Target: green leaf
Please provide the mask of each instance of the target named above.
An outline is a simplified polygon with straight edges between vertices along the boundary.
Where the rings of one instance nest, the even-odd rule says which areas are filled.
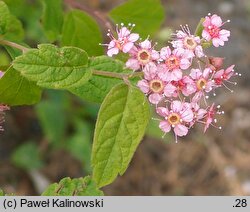
[[[145,132],[150,116],[150,112],[149,105],[145,98],[144,94],[137,88],[123,84],[121,84],[114,87],[107,96],[103,102],[100,109],[96,125],[92,153],[93,178],[99,187],[109,184],[114,181],[118,174],[122,175],[126,170]]]
[[[62,179],[59,183],[55,183],[51,185],[43,192],[42,196],[103,196],[103,192],[97,188],[93,180],[88,176],[83,178],[70,179],[69,177]]]
[[[163,22],[164,18],[164,9],[162,5],[161,4],[160,0],[131,0],[127,1],[123,4],[113,9],[109,14],[110,18],[116,23],[126,23],[124,24],[132,23],[136,24],[135,31],[136,32],[140,33],[140,37],[141,35],[144,39],[145,38],[149,35],[153,35],[160,27]]]
[[[66,149],[76,158],[82,162],[84,166],[84,170],[88,172],[89,174],[91,171],[91,165],[90,161],[91,157],[92,135],[92,130],[90,124],[81,120],[76,120],[75,123],[76,131],[74,135],[67,140],[66,145]]]
[[[7,6],[4,2],[0,1],[0,34],[4,36],[5,39],[20,41],[21,40],[24,38],[24,33],[23,29],[22,24],[16,17],[11,14],[10,14],[9,10]]]
[[[62,142],[64,138],[65,134],[67,119],[64,109],[64,107],[63,102],[55,100],[46,100],[42,102],[41,102],[36,106],[36,110],[38,118],[48,141],[52,143],[56,146],[62,146]]]
[[[204,28],[203,25],[204,20],[205,22],[205,18],[201,18],[196,28],[195,33],[196,36],[202,37],[202,32]]]
[[[31,142],[28,142],[23,144],[16,149],[14,151],[12,154],[11,159],[14,164],[19,167],[26,170],[29,170],[41,168],[43,165],[43,163],[41,159],[39,151],[38,146]]]
[[[43,5],[43,9],[42,22],[45,33],[50,42],[55,42],[53,41],[58,40],[59,36],[61,33],[61,31],[63,23],[63,15],[62,0],[42,0]]]
[[[105,97],[111,89],[111,88],[117,84],[122,82],[122,80],[108,77],[93,75],[91,79],[85,84],[81,86],[70,89],[71,92],[81,97],[85,100],[87,100],[93,102],[101,103]],[[89,67],[94,70],[99,70],[111,72],[122,73],[124,73],[128,71],[124,69],[124,63],[118,60],[115,60],[109,57],[105,56],[98,56],[100,57],[93,58],[90,60]]]
[[[13,62],[14,68],[20,72],[24,76],[28,79],[36,82],[39,86],[47,88],[62,89],[67,89],[77,87],[85,83],[90,79],[91,75],[91,70],[87,68],[88,62],[88,56],[85,51],[75,47],[69,47],[57,48],[56,46],[48,44],[43,44],[38,46],[38,49],[32,49],[28,51],[22,55],[16,58]]]
[[[0,102],[3,103],[13,106],[16,105],[29,105],[34,104],[40,101],[41,95],[41,90],[35,83],[30,81],[22,76],[20,74],[18,71],[11,67],[10,67],[4,75],[0,80]]]
[[[78,10],[72,10],[66,16],[63,28],[62,39],[62,45],[65,46],[75,46],[84,49],[91,56],[103,55],[103,48],[98,44],[102,42],[102,36],[99,27],[94,19],[82,11]]]

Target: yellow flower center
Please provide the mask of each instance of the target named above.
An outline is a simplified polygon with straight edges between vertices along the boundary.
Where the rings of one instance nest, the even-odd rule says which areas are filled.
[[[152,80],[150,83],[150,87],[151,91],[153,91],[155,93],[159,93],[163,91],[164,86],[162,81],[160,80]]]
[[[180,117],[177,113],[174,113],[170,114],[168,118],[168,123],[169,121],[170,125],[176,125],[180,123]]]
[[[179,68],[180,64],[180,62],[179,58],[178,58],[175,56],[169,56],[171,57],[167,58],[165,62],[167,66],[170,70],[177,68]]]
[[[184,43],[185,47],[191,50],[194,50],[196,48],[197,44],[193,37],[187,37],[184,39]]]
[[[207,83],[207,81],[203,78],[201,79],[199,79],[196,84],[198,89],[201,90],[203,90],[205,87]]]
[[[148,63],[151,57],[150,53],[146,50],[142,50],[138,52],[137,57],[140,62],[144,64]]]

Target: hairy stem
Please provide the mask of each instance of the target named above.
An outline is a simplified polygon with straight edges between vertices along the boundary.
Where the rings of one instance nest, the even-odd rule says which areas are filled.
[[[10,41],[6,40],[2,40],[1,39],[0,44],[8,46],[13,47],[22,51],[23,52],[25,52],[29,50],[30,49],[26,47]]]

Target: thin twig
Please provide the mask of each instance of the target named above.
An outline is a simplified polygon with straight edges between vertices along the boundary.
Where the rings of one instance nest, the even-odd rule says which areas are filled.
[[[23,52],[25,52],[29,50],[30,49],[26,47],[10,41],[6,40],[2,40],[1,39],[0,44],[8,46],[13,47],[22,51]]]

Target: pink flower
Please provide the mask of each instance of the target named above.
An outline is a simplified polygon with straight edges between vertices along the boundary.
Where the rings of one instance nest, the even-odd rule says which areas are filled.
[[[153,104],[157,104],[162,100],[164,96],[163,97],[164,88],[166,84],[166,82],[165,78],[163,78],[161,74],[160,74],[162,70],[157,66],[153,63],[151,63],[144,68],[144,79],[139,81],[137,84],[137,85],[143,93],[147,94],[148,96],[149,101]]]
[[[195,123],[196,122],[200,122],[198,121],[204,118],[204,117],[207,113],[208,112],[204,109],[199,107],[201,106],[195,102],[192,102],[188,105],[190,105],[192,112],[193,110],[194,117],[193,121],[190,123],[190,127],[194,125]]]
[[[205,68],[203,72],[199,69],[191,69],[190,77],[193,79],[196,85],[196,89],[197,93],[196,92],[194,99],[193,97],[193,101],[197,102],[203,95],[204,97],[204,91],[208,93],[209,92],[212,90],[214,84],[212,80],[210,78],[210,73],[212,73],[212,70],[209,68]]]
[[[156,111],[159,115],[165,118],[165,120],[160,122],[159,126],[162,131],[166,133],[167,133],[173,128],[176,139],[176,143],[177,141],[177,136],[183,136],[187,135],[188,131],[188,127],[185,125],[189,125],[193,120],[194,116],[192,110],[185,104],[180,101],[173,101],[170,106],[170,110],[169,111],[167,107],[158,107]]]
[[[202,37],[208,41],[211,41],[212,39],[212,42],[215,47],[224,46],[224,42],[227,41],[228,41],[228,37],[230,36],[230,31],[223,29],[220,28],[224,25],[224,24],[219,16],[215,14],[211,16],[210,15],[205,17],[205,21],[203,23],[204,28],[202,32]],[[229,22],[228,20],[227,22]]]
[[[169,46],[166,47],[163,47],[160,52],[160,58],[165,64],[168,71],[179,71],[179,73],[181,69],[184,70],[188,69],[191,65],[191,63],[189,59],[185,54],[185,53],[184,49],[174,49],[172,52]]]
[[[216,114],[224,114],[224,111],[219,112],[219,111],[216,109],[220,107],[218,104],[217,108],[215,108],[215,104],[213,103],[207,110],[207,112],[204,117],[205,124],[204,129],[204,133],[206,132],[210,125],[211,125],[219,129],[221,129],[221,127],[218,127],[213,124],[213,123],[217,123],[217,119],[214,118]]]
[[[235,65],[231,65],[231,66],[226,69],[227,70],[222,69],[216,72],[213,77],[215,84],[215,85],[219,86],[224,85],[225,87],[224,81],[228,81],[226,82],[232,83],[229,80],[231,77],[235,75],[234,68]]]
[[[1,104],[0,103],[0,131],[3,131],[3,127],[1,125],[5,120],[4,119],[4,111],[9,110],[9,107],[5,105]]]
[[[173,46],[173,47],[178,49],[180,48],[185,50],[185,53],[188,58],[192,58],[196,56],[199,58],[204,56],[203,49],[201,45],[201,41],[199,37],[191,34],[188,26],[182,26],[182,30],[177,31],[176,36],[176,40],[175,40],[171,42]]]
[[[196,86],[194,82],[190,77],[186,76],[185,76],[180,79],[181,80],[176,81],[172,81],[165,86],[164,91],[164,95],[167,97],[178,97],[180,91],[184,96],[188,96],[192,94],[196,91]]]
[[[153,49],[153,48],[150,41],[146,39],[146,40],[140,43],[139,43],[138,47],[134,46],[129,52],[131,57],[130,57],[126,63],[126,67],[135,70],[139,70],[141,66],[142,67],[143,67],[151,62],[155,61],[159,59],[159,53]]]
[[[139,38],[139,34],[135,33],[131,33],[131,30],[130,30],[126,27],[123,26],[123,24],[121,24],[121,29],[118,28],[118,24],[116,30],[118,38],[115,38],[113,34],[109,31],[109,32],[107,35],[111,38],[111,42],[107,45],[108,47],[107,55],[111,57],[119,53],[119,51],[121,51],[125,53],[127,53],[133,48],[134,44]]]

